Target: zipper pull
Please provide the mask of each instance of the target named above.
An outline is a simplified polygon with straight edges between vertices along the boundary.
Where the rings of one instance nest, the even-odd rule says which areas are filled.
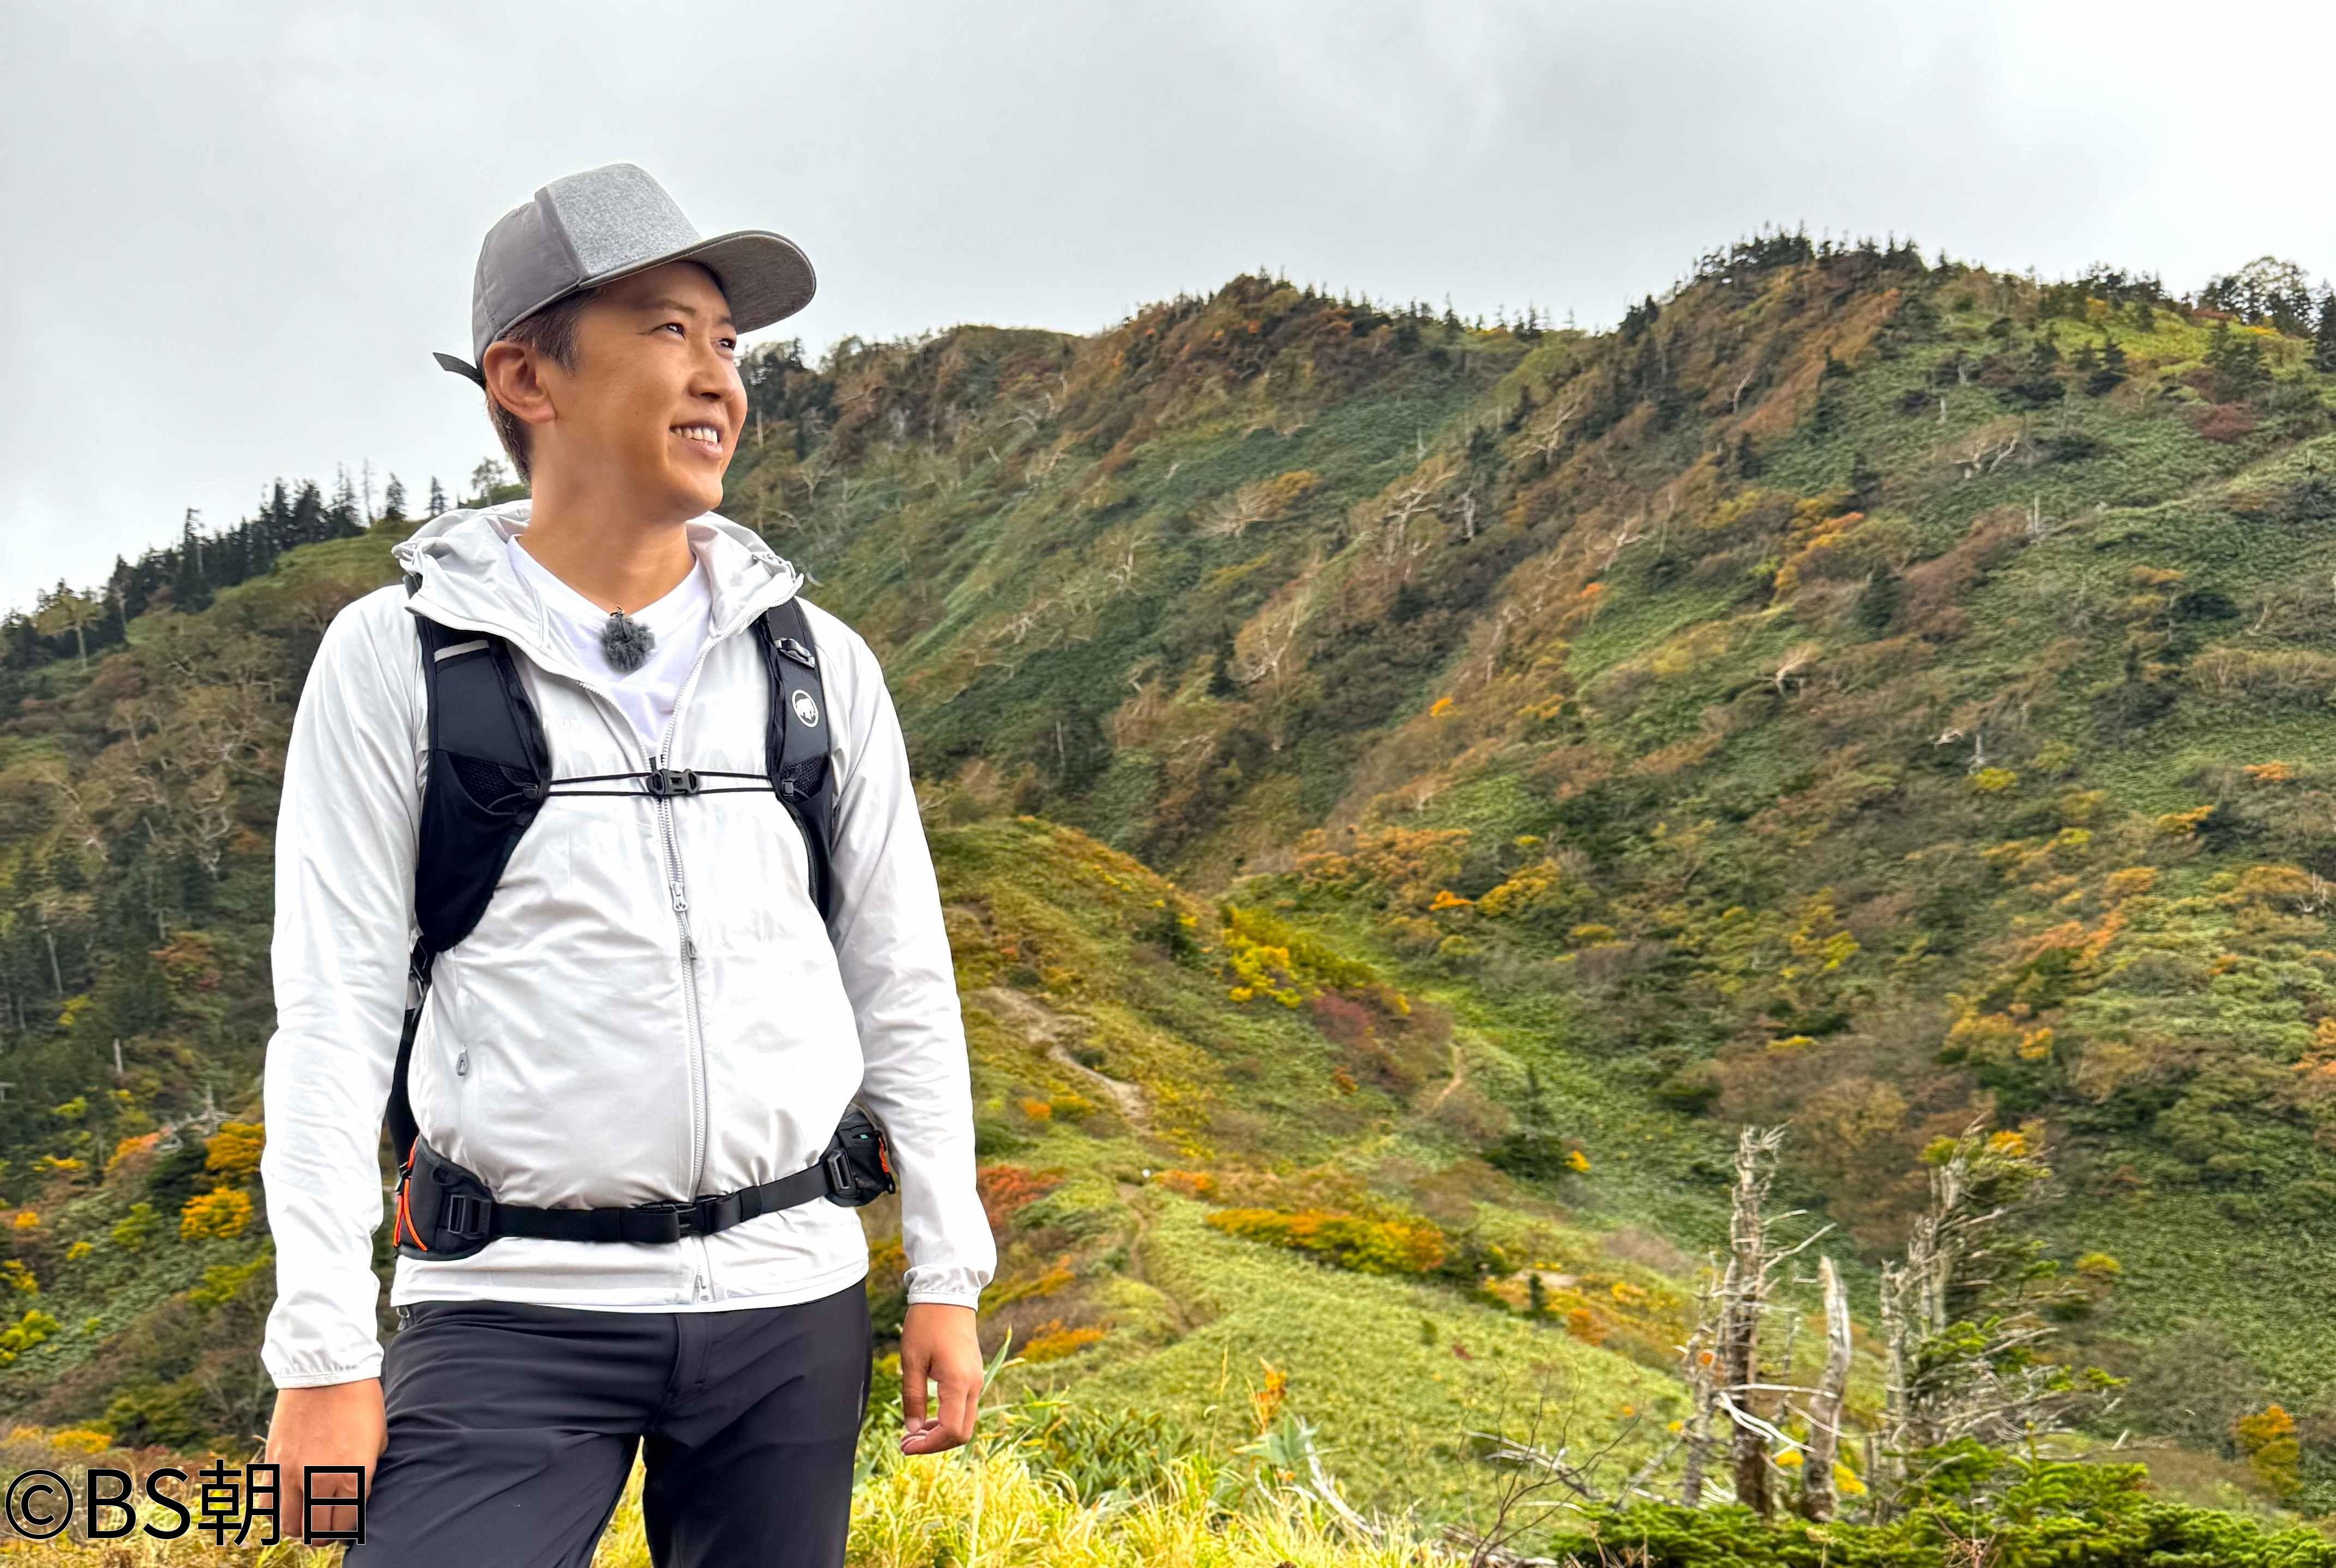
[[[682,955],[686,961],[693,964],[697,960],[698,953],[693,940],[685,934],[682,942]]]
[[[676,913],[686,913],[688,907],[684,891],[678,882],[671,884],[672,906]]]

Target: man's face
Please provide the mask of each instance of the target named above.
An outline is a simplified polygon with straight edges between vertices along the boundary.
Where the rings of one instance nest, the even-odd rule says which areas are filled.
[[[694,261],[676,260],[602,287],[579,316],[573,370],[540,359],[537,370],[559,415],[552,425],[537,427],[531,465],[540,477],[548,460],[557,463],[563,479],[600,487],[641,509],[645,519],[685,519],[715,509],[723,500],[723,480],[746,414],[746,398],[735,361],[736,341],[725,298],[709,271]]]

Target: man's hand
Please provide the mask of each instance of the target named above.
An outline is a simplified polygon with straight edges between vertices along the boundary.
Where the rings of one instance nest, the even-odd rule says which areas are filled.
[[[318,1477],[318,1509],[312,1520],[307,1510],[302,1484],[304,1466],[362,1466],[368,1499],[375,1465],[386,1444],[386,1432],[382,1385],[377,1378],[343,1383],[278,1390],[262,1460],[277,1465],[278,1505],[291,1524],[279,1526],[279,1533],[304,1540],[310,1531],[355,1531],[359,1524],[355,1502],[333,1508],[321,1505],[326,1498],[356,1496],[353,1476]]]
[[[977,1310],[948,1302],[912,1302],[907,1308],[900,1337],[903,1410],[907,1430],[900,1447],[904,1455],[940,1452],[966,1443],[973,1434],[984,1372],[976,1326]],[[938,1416],[927,1417],[927,1378],[939,1384]]]

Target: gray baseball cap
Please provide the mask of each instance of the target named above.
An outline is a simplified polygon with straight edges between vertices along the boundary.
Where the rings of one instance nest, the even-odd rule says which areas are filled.
[[[438,352],[433,356],[443,367],[485,385],[480,367],[486,347],[523,318],[575,293],[669,260],[695,259],[714,273],[727,299],[735,329],[743,334],[774,323],[803,308],[815,293],[814,271],[801,248],[782,235],[763,229],[745,229],[703,238],[656,180],[637,165],[620,161],[557,179],[537,190],[531,201],[510,211],[489,230],[481,249],[474,278],[472,312],[473,361]]]

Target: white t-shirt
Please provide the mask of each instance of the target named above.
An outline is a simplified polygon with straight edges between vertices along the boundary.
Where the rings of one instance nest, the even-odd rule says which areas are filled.
[[[628,615],[654,634],[653,648],[641,667],[627,675],[609,666],[599,641],[609,615],[538,561],[513,536],[507,545],[517,572],[532,586],[550,614],[550,625],[568,640],[583,667],[599,677],[598,684],[626,714],[654,759],[678,695],[709,632],[711,600],[703,563],[697,564],[676,587],[649,606],[626,609]]]

